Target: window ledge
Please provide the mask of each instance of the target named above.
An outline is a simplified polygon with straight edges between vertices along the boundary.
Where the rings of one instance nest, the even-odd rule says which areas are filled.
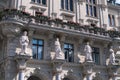
[[[63,15],[74,16],[76,14],[72,11],[64,10],[65,9],[60,9],[61,13],[61,15]]]
[[[30,2],[30,4],[32,4],[40,6],[47,7],[47,3],[46,5],[43,5],[39,3],[34,2]]]
[[[86,15],[88,23],[89,22],[94,22],[96,23],[100,20],[96,17]]]
[[[98,19],[98,17],[95,17],[87,15],[85,16],[87,17],[95,19]]]

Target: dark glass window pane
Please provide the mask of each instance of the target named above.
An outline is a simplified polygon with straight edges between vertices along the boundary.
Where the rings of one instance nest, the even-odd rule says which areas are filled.
[[[38,43],[39,45],[43,45],[43,41],[41,40],[39,40]]]
[[[115,19],[113,14],[112,17],[112,25],[115,26]]]
[[[110,15],[108,15],[108,20],[110,26],[111,24],[111,19]]]
[[[90,3],[92,3],[92,0],[89,0]]]
[[[33,39],[32,42],[33,44],[37,44],[37,40],[35,39]]]
[[[86,4],[86,11],[87,15],[89,15],[89,11],[88,4]]]
[[[41,0],[37,0],[37,3],[41,3]]]
[[[88,2],[88,0],[85,1]]]
[[[37,47],[35,46],[32,47],[33,53],[33,59],[37,59]]]
[[[68,62],[73,62],[74,60],[74,52],[73,45],[71,44],[64,44],[64,48],[65,58]]]
[[[38,59],[41,60],[42,58],[43,48],[42,47],[38,47]]]
[[[97,17],[96,5],[95,7],[94,5],[94,17]]]
[[[92,4],[91,6],[90,4],[90,16],[93,16]]]
[[[32,2],[35,2],[35,0],[32,0]]]
[[[96,0],[93,0],[93,4],[96,4]]]
[[[43,52],[44,44],[43,40],[35,39],[32,40],[33,44],[32,42],[33,46],[32,47],[33,55],[33,59],[37,59],[41,60],[43,57]]]
[[[46,5],[46,0],[42,0],[42,4],[45,5]]]
[[[64,9],[64,0],[61,0],[61,8]]]
[[[66,50],[64,51],[65,55],[65,59],[67,60],[68,56],[68,50]]]
[[[64,43],[64,48],[69,48],[69,45],[65,44]]]
[[[92,54],[93,60],[96,64],[100,64],[100,59],[99,48],[93,47],[93,53]]]
[[[70,0],[70,11],[73,11],[73,0]]]
[[[68,10],[69,9],[68,6],[68,0],[65,0],[65,9]]]

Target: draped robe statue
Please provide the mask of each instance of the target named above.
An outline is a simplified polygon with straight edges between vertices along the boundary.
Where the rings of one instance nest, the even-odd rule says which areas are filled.
[[[114,64],[115,62],[115,56],[114,51],[111,45],[111,48],[109,50],[110,55],[109,60],[110,58],[110,64]]]
[[[61,44],[60,46],[59,38],[57,38],[55,42],[55,59],[64,59],[64,54],[61,49]]]
[[[86,61],[93,61],[92,56],[92,49],[90,45],[89,46],[89,42],[87,42],[84,49],[85,57]]]

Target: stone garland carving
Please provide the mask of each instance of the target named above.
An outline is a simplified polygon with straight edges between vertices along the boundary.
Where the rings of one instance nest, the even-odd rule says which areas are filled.
[[[84,48],[85,57],[86,61],[93,61],[92,56],[92,49],[90,45],[89,46],[89,42],[87,42]]]
[[[27,35],[27,31],[24,31],[22,36],[20,38],[21,52],[22,54],[26,54],[27,53],[27,49],[29,42],[28,36]]]

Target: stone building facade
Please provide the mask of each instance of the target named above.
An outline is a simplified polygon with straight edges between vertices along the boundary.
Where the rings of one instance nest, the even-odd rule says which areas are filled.
[[[0,80],[120,80],[120,31],[120,5],[113,2],[114,1],[100,0],[1,0],[0,3],[0,57]],[[93,59],[86,58],[88,52]],[[27,49],[23,44],[24,42],[28,42]],[[23,42],[20,41],[21,36],[24,36]],[[86,49],[89,51],[85,52],[85,46],[90,47]],[[28,35],[23,35],[24,31],[26,31]],[[91,48],[91,52],[87,49]],[[26,41],[26,37],[29,39]],[[89,45],[87,44],[89,41]]]

